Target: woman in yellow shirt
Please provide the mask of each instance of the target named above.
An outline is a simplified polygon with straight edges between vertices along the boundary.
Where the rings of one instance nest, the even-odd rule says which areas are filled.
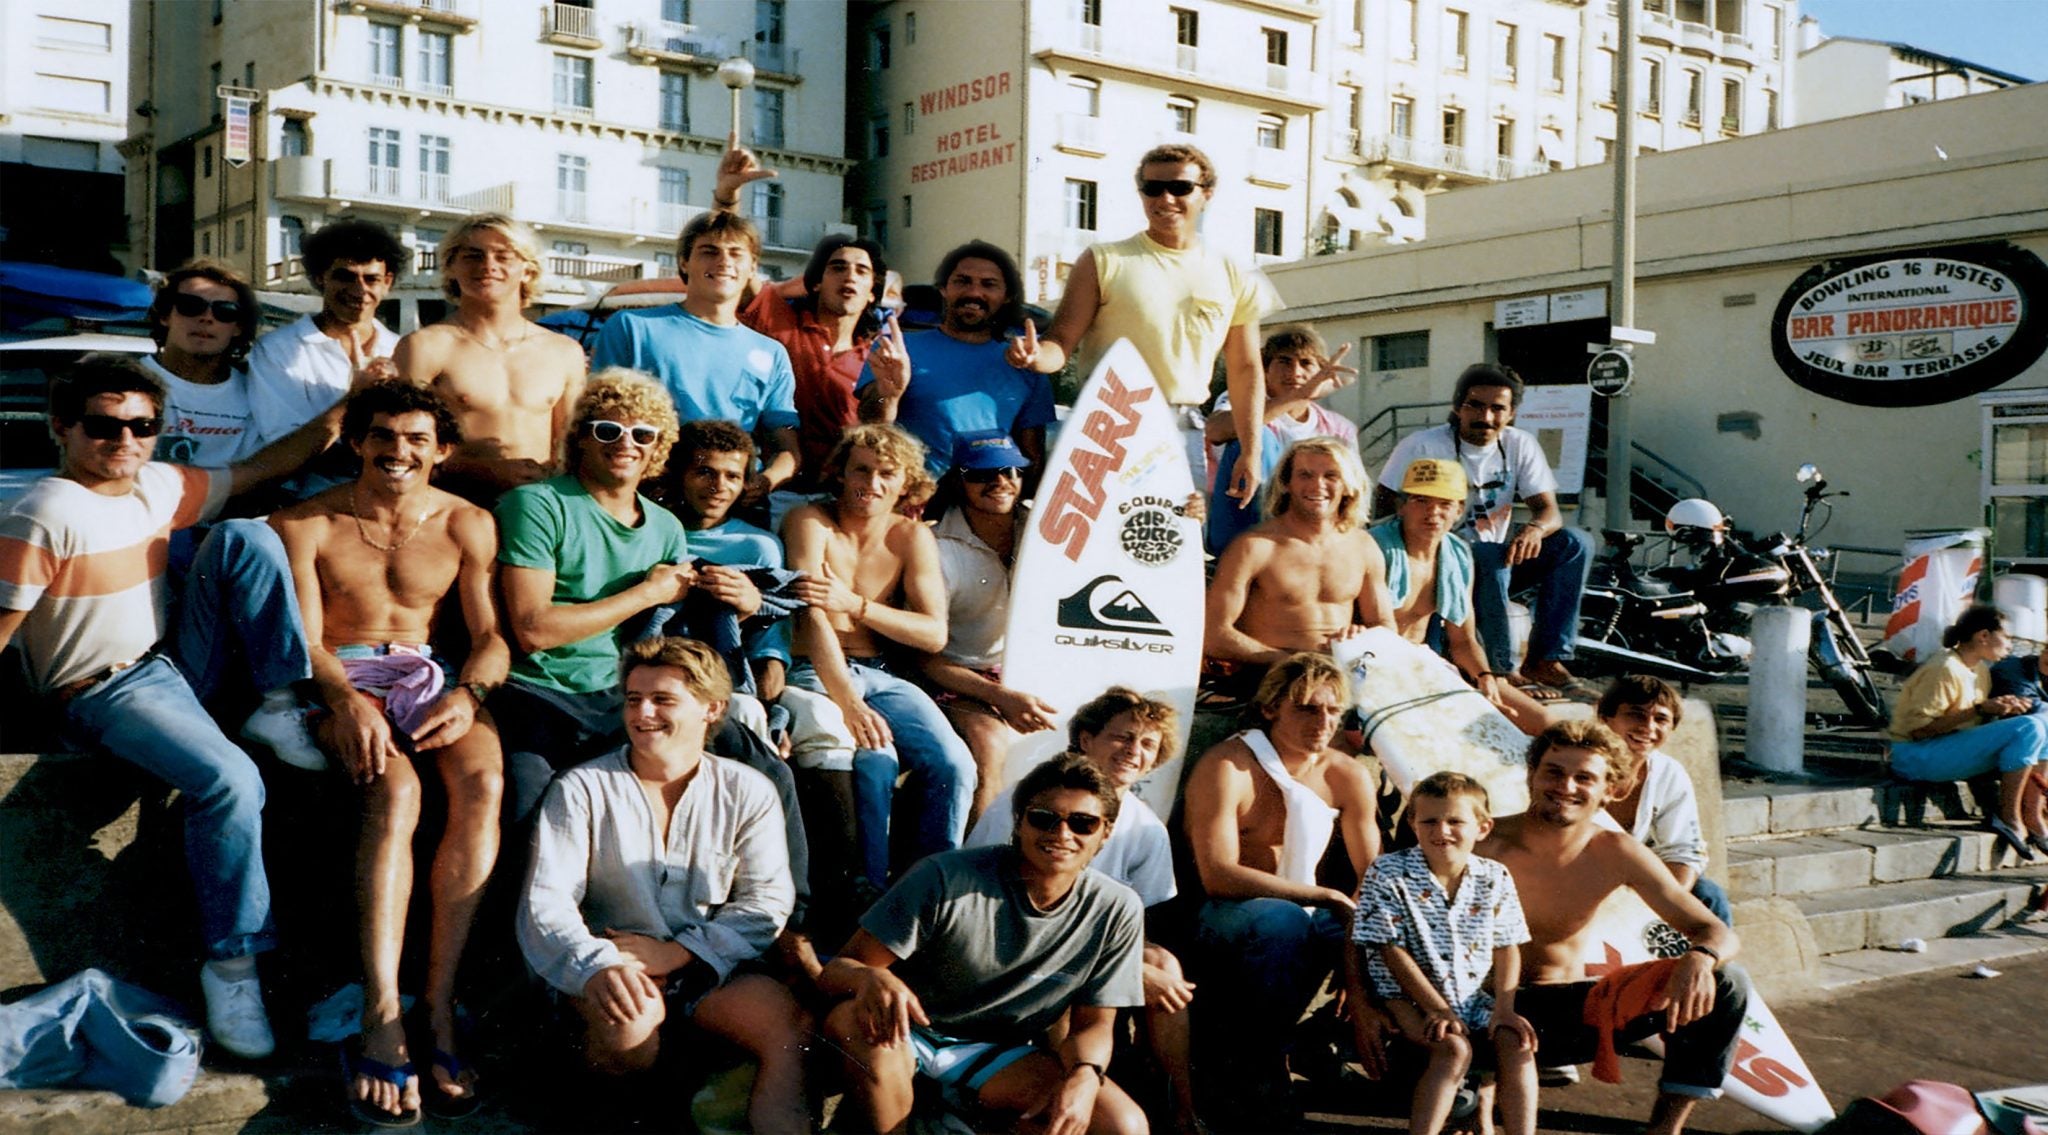
[[[1995,770],[2001,774],[1997,816],[1989,818],[1990,829],[2023,861],[2033,861],[2035,847],[2048,853],[2048,822],[2043,815],[2044,786],[2039,775],[2048,756],[2048,717],[2029,713],[2027,700],[2011,696],[1990,697],[1989,665],[2007,655],[2011,644],[2000,612],[1992,606],[1973,606],[1943,633],[1944,650],[1909,676],[1896,701],[1889,728],[1893,740],[1891,761],[1894,774],[1912,781],[1962,781]]]

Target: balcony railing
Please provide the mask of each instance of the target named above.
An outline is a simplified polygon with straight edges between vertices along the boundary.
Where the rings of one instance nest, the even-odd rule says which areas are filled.
[[[655,231],[667,234],[677,234],[691,220],[707,211],[702,207],[693,206],[677,202],[662,202],[657,204],[655,211]]]
[[[594,8],[569,3],[552,3],[541,7],[541,39],[581,46],[601,46],[602,42]]]
[[[1720,120],[1720,127],[1722,131],[1732,134],[1740,132],[1740,116],[1731,114],[1722,116]]]
[[[553,108],[556,114],[568,117],[590,118],[594,116],[594,106],[588,103],[579,103],[571,101],[563,101],[557,100]]]
[[[1097,116],[1070,112],[1059,115],[1057,148],[1069,151],[1101,155],[1107,152],[1103,139],[1104,131],[1103,120]]]
[[[558,189],[556,196],[555,218],[560,221],[580,224],[589,222],[588,196],[584,191]]]
[[[395,167],[382,167],[372,166],[365,169],[364,195],[377,198],[394,199],[400,198],[400,170]]]
[[[419,186],[418,199],[424,202],[439,204],[449,203],[451,194],[448,174],[421,172],[419,176]]]
[[[377,72],[373,70],[369,78],[370,83],[375,86],[396,89],[404,89],[405,83],[402,74]]]
[[[1720,45],[1720,53],[1723,57],[1734,61],[1754,64],[1758,55],[1755,46],[1742,32],[1730,31],[1723,31],[1719,33]]]
[[[1715,30],[1705,24],[1688,21],[1683,21],[1678,24],[1679,34],[1679,44],[1682,49],[1710,54],[1718,47],[1719,37]]]
[[[763,244],[770,247],[793,250],[809,250],[823,237],[825,229],[824,221],[780,217],[754,217],[754,221],[761,231]]]
[[[396,16],[433,27],[447,28],[465,33],[479,21],[474,9],[482,0],[336,0],[334,8],[358,14],[373,12]]]
[[[551,254],[546,257],[546,274],[553,276],[604,282],[618,282],[641,279],[645,276],[648,265],[641,260],[595,255],[563,255]]]
[[[435,82],[422,79],[411,84],[413,89],[421,93],[443,97],[452,96],[452,85],[444,82]]]
[[[1361,138],[1356,152],[1366,160],[1407,166],[1432,172],[1456,174],[1483,180],[1508,180],[1548,172],[1548,166],[1539,162],[1527,162],[1496,156],[1484,155],[1465,147],[1453,146],[1392,135],[1377,135]]]
[[[708,34],[693,25],[659,21],[639,21],[629,25],[627,45],[629,52],[683,62],[704,62],[710,64],[721,62],[732,54],[729,39]]]
[[[796,75],[800,68],[800,51],[783,43],[769,43],[752,39],[742,42],[742,55],[762,71],[783,75]]]
[[[1221,51],[1204,52],[1186,45],[1154,43],[1135,39],[1107,41],[1098,26],[1069,21],[1048,26],[1042,50],[1094,58],[1106,64],[1155,75],[1170,74],[1216,86],[1283,97],[1291,101],[1319,103],[1326,97],[1323,76],[1305,68],[1269,64],[1257,57],[1248,58]]]

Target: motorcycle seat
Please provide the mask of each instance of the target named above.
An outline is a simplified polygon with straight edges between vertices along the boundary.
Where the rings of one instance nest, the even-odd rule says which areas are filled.
[[[1607,545],[1625,550],[1632,550],[1644,543],[1647,537],[1644,533],[1604,528],[1601,532],[1602,539]]]

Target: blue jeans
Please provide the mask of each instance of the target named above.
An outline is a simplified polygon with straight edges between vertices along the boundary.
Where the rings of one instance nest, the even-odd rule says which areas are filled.
[[[1734,1059],[1753,986],[1740,964],[1729,963],[1716,970],[1714,1005],[1707,1015],[1664,1035],[1665,1051],[1659,1089],[1664,1093],[1700,1099],[1717,1099]],[[1546,1065],[1576,1064],[1591,1061],[1597,1049],[1597,1031],[1583,1020],[1583,1007],[1595,981],[1561,984],[1523,984],[1516,994],[1515,1009],[1537,1030],[1539,1061]],[[1664,1012],[1659,1010],[1631,1020],[1615,1030],[1617,1043],[1634,1042],[1659,1034],[1667,1020]]]
[[[1725,889],[1702,874],[1697,877],[1691,889],[1691,894],[1710,910],[1723,924],[1732,926],[1732,906]]]
[[[237,647],[246,665],[246,676],[238,670],[233,679],[258,693],[281,689],[311,677],[310,650],[285,550],[277,533],[261,520],[236,519],[216,524],[200,544],[184,584],[169,650],[202,703],[217,695]]]
[[[63,709],[62,731],[67,741],[81,749],[100,747],[166,781],[181,794],[185,818],[184,849],[200,909],[201,931],[210,959],[228,959],[256,953],[274,946],[269,890],[262,857],[263,782],[252,759],[220,731],[179,669],[163,657],[152,655],[73,698]]]
[[[864,872],[876,887],[886,887],[890,873],[890,822],[899,764],[908,766],[917,815],[910,852],[912,860],[962,845],[978,773],[971,752],[932,699],[921,689],[890,671],[882,660],[847,659],[847,668],[861,700],[886,720],[895,742],[884,750],[854,750],[853,787],[857,831]],[[809,660],[799,660],[787,674],[788,684],[822,694],[826,690]]]
[[[1266,897],[1243,900],[1205,900],[1198,911],[1194,937],[1201,964],[1204,1003],[1217,1009],[1216,1027],[1228,1029],[1229,1048],[1249,1053],[1280,1053],[1289,1049],[1291,1034],[1322,982],[1336,967],[1348,927],[1346,918],[1328,907],[1306,907],[1285,899]]]
[[[197,1030],[164,998],[89,968],[13,1004],[0,1007],[0,1090],[69,1087],[113,1090],[134,1106],[159,1107],[177,1102],[189,1090],[199,1070],[200,1039]]]
[[[2048,719],[2031,714],[2001,719],[1924,740],[1893,740],[1891,762],[1894,774],[1910,781],[1961,781],[1989,772],[2010,773],[2029,767],[2048,756]]]
[[[1530,663],[1573,658],[1582,598],[1593,560],[1592,539],[1584,532],[1567,526],[1545,538],[1537,558],[1511,567],[1506,564],[1507,544],[1503,542],[1470,541],[1475,571],[1473,602],[1476,627],[1491,669],[1504,674],[1513,671],[1512,638],[1507,607],[1510,592],[1534,583],[1538,590],[1525,659]]]

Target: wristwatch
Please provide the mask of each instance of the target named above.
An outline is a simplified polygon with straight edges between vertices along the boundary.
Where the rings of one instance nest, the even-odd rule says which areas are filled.
[[[490,685],[480,681],[473,680],[460,683],[459,688],[469,693],[475,701],[478,708],[482,708],[492,690]]]
[[[1089,1061],[1080,1061],[1074,1065],[1070,1072],[1085,1068],[1093,1070],[1099,1082],[1106,1081],[1106,1073],[1104,1067],[1097,1063]]]
[[[1701,953],[1709,957],[1711,961],[1717,965],[1722,961],[1721,955],[1709,946],[1698,944],[1692,944],[1687,952],[1696,952]]]

